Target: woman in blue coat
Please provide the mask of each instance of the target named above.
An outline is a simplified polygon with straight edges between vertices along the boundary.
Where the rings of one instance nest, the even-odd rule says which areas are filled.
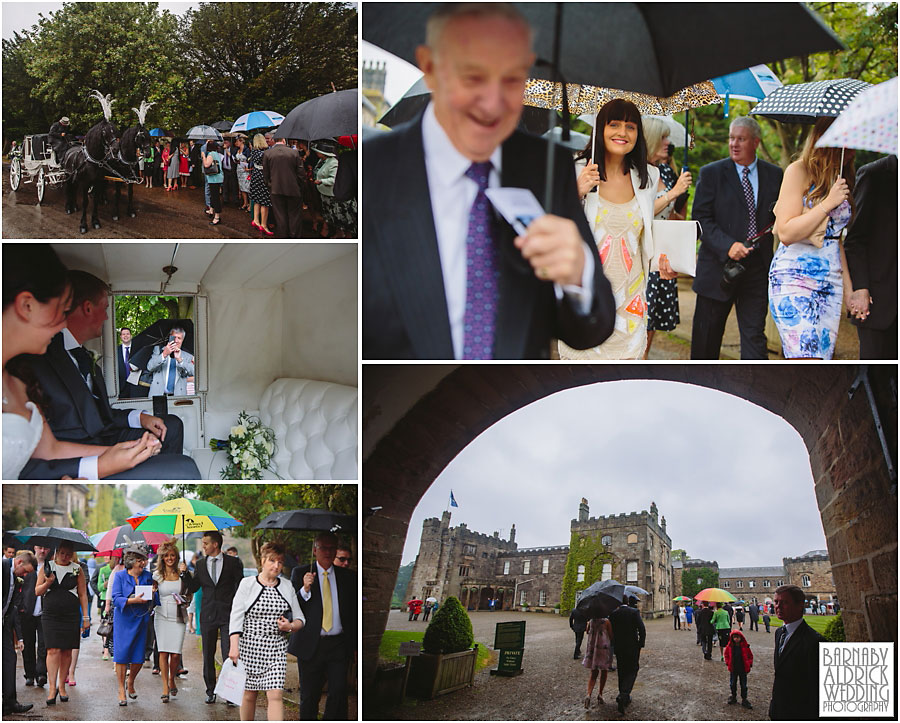
[[[114,613],[114,659],[118,683],[119,706],[127,705],[125,685],[125,676],[126,666],[130,665],[130,674],[127,695],[134,700],[138,697],[134,687],[136,677],[143,666],[148,626],[152,609],[160,603],[156,585],[150,572],[146,570],[147,556],[140,547],[131,547],[126,550],[123,556],[123,562],[126,574],[118,573],[113,581],[112,598]],[[137,585],[152,586],[153,594],[149,597],[143,594],[135,594]]]

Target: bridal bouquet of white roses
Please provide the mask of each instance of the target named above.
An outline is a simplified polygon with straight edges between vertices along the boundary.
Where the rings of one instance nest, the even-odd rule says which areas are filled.
[[[238,417],[238,424],[231,428],[228,439],[224,441],[212,440],[211,445],[213,449],[221,449],[226,452],[228,460],[226,467],[220,471],[222,479],[241,480],[262,480],[262,470],[270,470],[270,464],[275,452],[275,435],[272,429],[264,426],[258,417],[252,416],[245,411],[241,411]]]

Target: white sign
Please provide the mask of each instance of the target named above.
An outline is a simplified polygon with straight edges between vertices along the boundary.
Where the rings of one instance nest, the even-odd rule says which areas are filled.
[[[399,656],[416,656],[420,655],[421,649],[421,642],[410,641],[401,643],[399,647]]]
[[[821,717],[841,718],[891,716],[894,709],[894,643],[832,643],[824,642],[819,644],[819,713]]]
[[[490,188],[485,191],[486,195],[496,209],[514,229],[520,235],[524,235],[528,226],[534,219],[544,215],[544,211],[537,199],[529,189],[508,187],[504,188]]]

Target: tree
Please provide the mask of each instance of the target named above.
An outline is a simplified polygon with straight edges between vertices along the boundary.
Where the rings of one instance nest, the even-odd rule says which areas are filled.
[[[164,498],[162,493],[158,488],[148,484],[144,484],[139,487],[131,494],[131,499],[145,507],[163,501]]]
[[[128,295],[115,297],[115,318],[116,328],[129,327],[135,335],[159,320],[193,318],[193,296]]]
[[[718,572],[714,568],[708,567],[701,567],[697,568],[684,568],[682,575],[682,595],[693,598],[698,592],[709,587],[717,587],[719,582]],[[696,581],[700,579],[700,584]]]
[[[37,132],[46,132],[52,123],[60,117],[55,115],[31,94],[35,79],[28,73],[27,60],[34,52],[32,40],[28,37],[15,32],[11,40],[2,39],[2,62],[3,72],[2,81],[3,99],[3,151],[6,152],[9,140],[16,139],[21,143],[23,136]]]
[[[391,607],[394,608],[398,607],[403,608],[404,604],[404,599],[406,588],[412,575],[414,563],[409,563],[399,568],[397,580],[392,596]]]

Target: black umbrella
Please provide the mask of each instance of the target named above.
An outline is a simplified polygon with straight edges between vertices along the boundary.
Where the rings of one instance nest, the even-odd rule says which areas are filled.
[[[585,619],[608,617],[611,612],[621,605],[624,599],[625,586],[617,581],[610,579],[593,583],[582,594],[576,606],[576,612]]]
[[[230,132],[231,129],[234,123],[234,121],[223,120],[210,124],[210,127],[222,132]]]
[[[165,345],[168,341],[169,332],[173,328],[179,327],[185,329],[185,337],[182,344],[182,348],[189,353],[194,354],[194,328],[192,319],[163,319],[152,324],[132,339],[132,353],[129,359],[129,363],[140,369],[145,369],[152,355],[154,346]]]
[[[354,134],[358,133],[358,120],[360,101],[359,89],[353,89],[329,93],[302,103],[291,110],[274,133],[274,138],[289,138],[305,140],[314,140]]]
[[[356,532],[356,516],[323,509],[314,508],[312,509],[291,510],[272,512],[253,529],[276,529],[306,531]]]
[[[845,78],[787,85],[777,88],[753,108],[749,113],[769,118],[785,123],[813,124],[820,117],[837,117],[857,95],[872,85],[863,81]]]
[[[85,532],[73,528],[55,527],[25,527],[14,536],[24,544],[35,545],[52,548],[56,548],[60,541],[66,540],[72,543],[74,551],[96,552],[96,549]]]

